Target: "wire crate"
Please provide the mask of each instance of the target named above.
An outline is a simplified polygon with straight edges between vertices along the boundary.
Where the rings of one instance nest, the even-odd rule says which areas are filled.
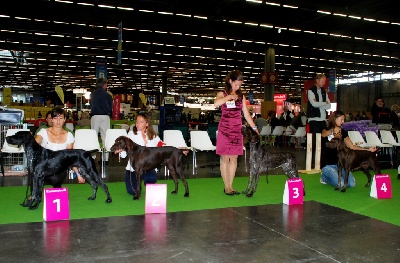
[[[3,162],[2,164],[4,168],[4,176],[22,176],[27,174],[27,161],[24,153],[11,153],[1,152],[3,159],[2,157]],[[7,132],[8,129],[22,129],[24,125],[20,124],[3,124],[1,125],[0,126],[0,142],[1,148],[3,147],[5,139]]]

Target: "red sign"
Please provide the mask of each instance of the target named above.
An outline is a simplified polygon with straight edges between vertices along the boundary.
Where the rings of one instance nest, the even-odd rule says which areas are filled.
[[[276,72],[268,72],[268,83],[271,84],[277,84],[278,82],[278,76]]]
[[[274,101],[282,101],[287,99],[287,95],[285,94],[274,94]]]
[[[261,73],[261,83],[264,84],[277,84],[278,82],[278,76],[276,72],[265,72]]]
[[[266,84],[268,79],[268,73],[265,72],[261,74],[261,82],[262,84]]]
[[[121,94],[120,96],[119,94],[115,96],[113,101],[112,118],[114,120],[119,120],[120,118],[120,108],[121,98]]]

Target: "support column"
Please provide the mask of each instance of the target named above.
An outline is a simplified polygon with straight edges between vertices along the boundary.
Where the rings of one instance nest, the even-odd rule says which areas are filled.
[[[265,60],[264,71],[267,72],[275,72],[275,51],[274,47],[267,47],[265,51]],[[274,84],[264,84],[264,101],[274,101]]]
[[[167,73],[163,73],[162,76],[162,96],[160,105],[164,104],[163,103],[164,98],[167,96]]]

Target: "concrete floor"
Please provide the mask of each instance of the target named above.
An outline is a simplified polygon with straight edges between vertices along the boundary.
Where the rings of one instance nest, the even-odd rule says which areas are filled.
[[[150,214],[139,216],[131,216],[51,222],[0,225],[0,262],[397,262],[400,257],[400,227],[309,200],[302,205],[287,206],[282,204],[160,214]],[[188,178],[197,177],[219,177],[219,158],[213,153],[199,152],[198,157],[198,175],[192,175],[192,155],[185,157],[185,173]],[[117,156],[112,156],[106,169],[106,182],[123,181],[125,171],[126,159],[119,162]],[[299,169],[305,169],[305,149],[269,147],[274,151],[290,151],[296,153]],[[16,185],[26,185],[27,179],[23,177],[0,177],[1,186]],[[249,176],[245,171],[244,158],[239,157],[237,176]],[[163,181],[165,172],[163,167],[159,172],[159,179]],[[76,180],[66,180],[66,183],[76,183]],[[270,174],[282,173],[277,169]]]

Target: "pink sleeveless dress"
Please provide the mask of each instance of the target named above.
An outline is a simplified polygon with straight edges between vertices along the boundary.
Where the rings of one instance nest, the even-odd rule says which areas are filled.
[[[218,132],[216,144],[216,154],[221,155],[243,155],[243,136],[241,132],[242,124],[242,119],[241,115],[243,103],[243,98],[238,98],[235,102],[235,108],[227,108],[226,104],[221,105],[221,109],[222,113],[220,121],[218,127]],[[224,90],[224,96],[227,96],[226,92]]]

